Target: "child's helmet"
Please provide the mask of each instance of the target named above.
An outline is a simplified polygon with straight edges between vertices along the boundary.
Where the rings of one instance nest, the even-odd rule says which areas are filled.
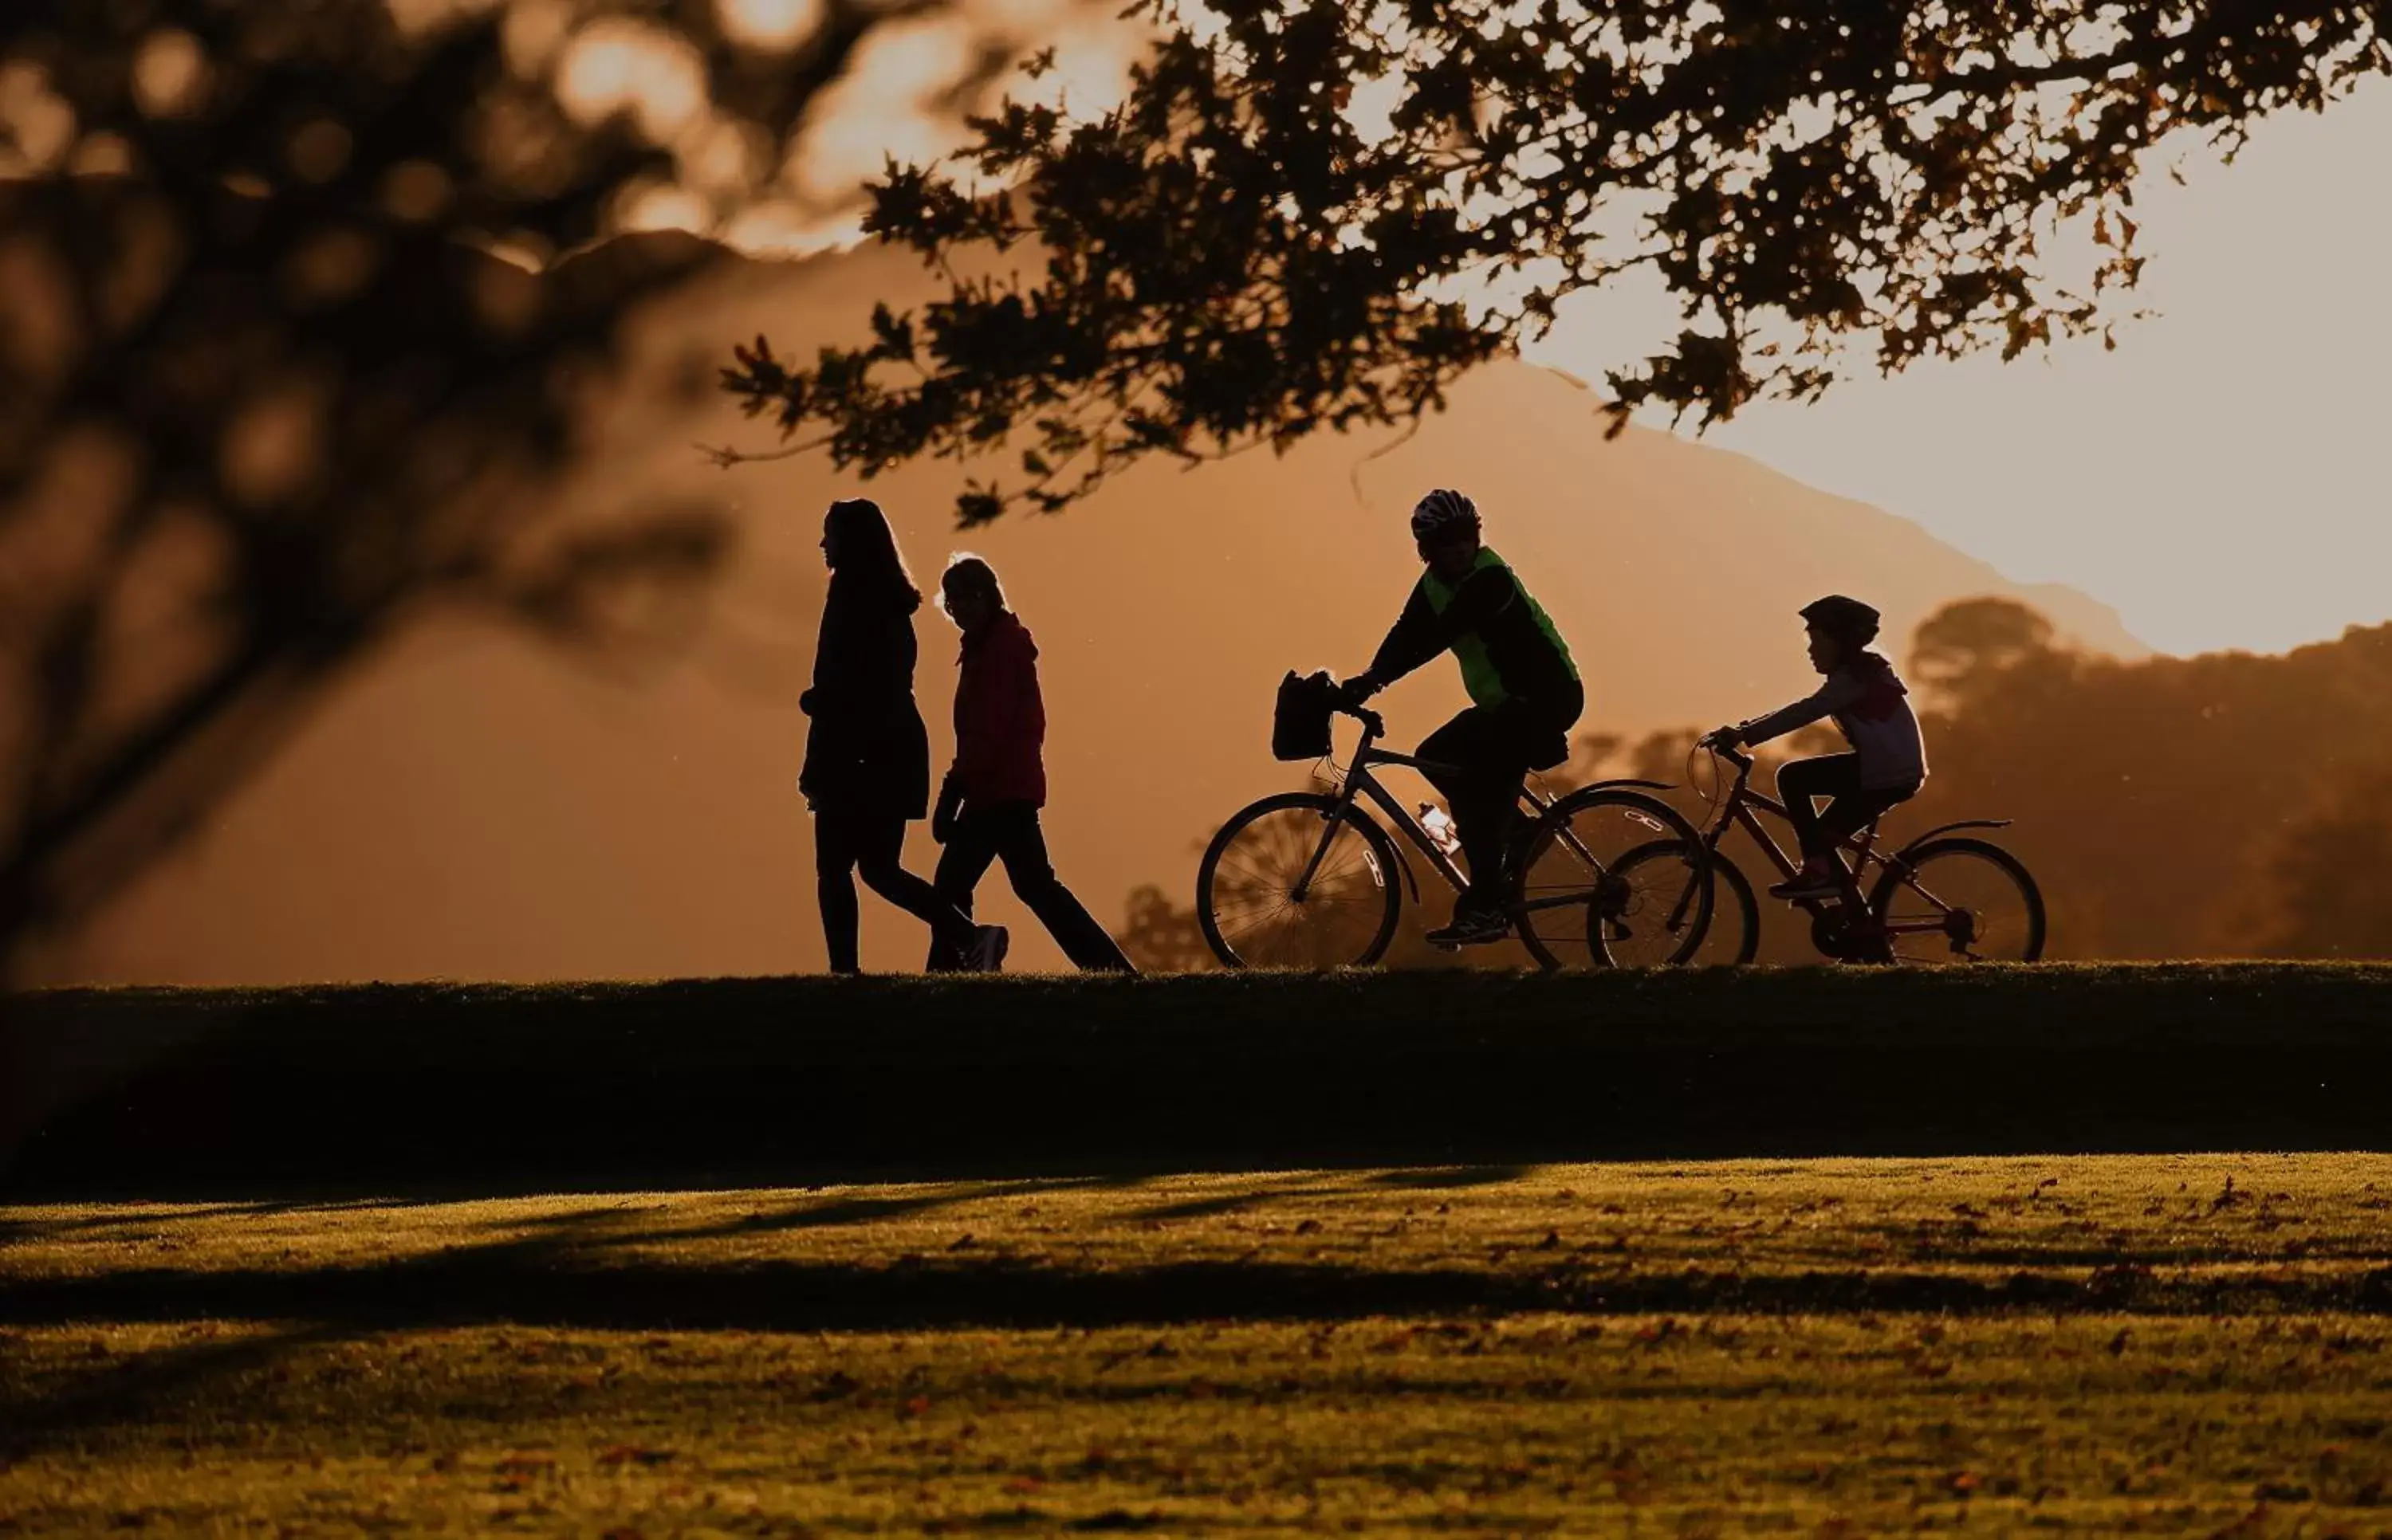
[[[1474,533],[1480,527],[1480,518],[1474,502],[1469,497],[1456,490],[1438,488],[1423,497],[1410,514],[1410,530],[1416,541],[1431,540],[1463,528]]]
[[[1856,645],[1865,645],[1878,635],[1880,620],[1879,611],[1863,602],[1840,594],[1831,594],[1814,601],[1801,609],[1800,617],[1831,636]]]

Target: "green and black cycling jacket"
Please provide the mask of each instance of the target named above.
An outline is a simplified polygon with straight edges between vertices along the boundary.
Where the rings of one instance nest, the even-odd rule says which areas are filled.
[[[1450,650],[1457,656],[1468,695],[1479,706],[1493,707],[1514,699],[1550,699],[1580,678],[1567,647],[1544,611],[1493,549],[1482,548],[1471,569],[1458,584],[1450,584],[1432,571],[1425,571],[1372,662],[1370,673],[1383,684],[1390,683]]]

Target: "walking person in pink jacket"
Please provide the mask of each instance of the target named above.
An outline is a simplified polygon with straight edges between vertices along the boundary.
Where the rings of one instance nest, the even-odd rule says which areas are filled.
[[[1046,720],[1036,666],[1037,649],[1027,628],[1009,609],[994,568],[977,556],[955,559],[942,577],[942,606],[962,633],[955,708],[956,758],[942,784],[932,823],[933,837],[945,847],[932,881],[940,899],[970,917],[976,886],[993,862],[1002,859],[1014,891],[1046,926],[1071,961],[1083,970],[1136,971],[1114,940],[1055,875],[1038,815],[1047,795],[1042,751]],[[954,953],[934,938],[930,964],[934,968],[958,965]]]

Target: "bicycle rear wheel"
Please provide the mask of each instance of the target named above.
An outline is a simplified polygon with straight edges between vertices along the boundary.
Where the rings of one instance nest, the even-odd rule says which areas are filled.
[[[2032,962],[2040,959],[2046,940],[2046,911],[2038,887],[2023,865],[2000,847],[1974,838],[1937,839],[1904,856],[1903,869],[1885,872],[1871,895],[1870,909],[1882,922],[1892,961],[1910,965],[1958,964],[1980,962]]]
[[[1597,786],[1563,797],[1533,827],[1519,854],[1514,900],[1520,939],[1542,966],[1657,966],[1682,964],[1694,954],[1710,920],[1713,899],[1705,854],[1695,828],[1667,804],[1640,791]]]
[[[1327,795],[1291,793],[1260,800],[1232,816],[1212,841],[1200,863],[1197,898],[1200,926],[1214,953],[1227,967],[1270,966],[1317,969],[1375,963],[1384,952],[1396,930],[1401,900],[1396,854],[1380,827]]]

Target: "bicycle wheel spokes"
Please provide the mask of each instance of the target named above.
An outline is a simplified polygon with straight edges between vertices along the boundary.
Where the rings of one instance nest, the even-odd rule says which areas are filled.
[[[1209,927],[1225,961],[1242,965],[1321,968],[1371,961],[1384,946],[1395,902],[1388,863],[1355,822],[1325,818],[1323,807],[1307,800],[1253,809],[1223,831],[1207,859],[1200,895]]]
[[[1910,965],[1961,964],[1979,962],[2030,962],[2040,956],[2045,925],[2040,897],[2013,858],[1991,846],[1964,841],[1944,843],[1920,853],[1905,876],[1880,886],[1880,913],[1893,960]]]
[[[1634,794],[1586,795],[1566,799],[1540,824],[1522,858],[1519,925],[1524,945],[1546,966],[1664,965],[1684,961],[1699,942],[1711,899],[1698,846],[1690,831],[1664,806]]]

